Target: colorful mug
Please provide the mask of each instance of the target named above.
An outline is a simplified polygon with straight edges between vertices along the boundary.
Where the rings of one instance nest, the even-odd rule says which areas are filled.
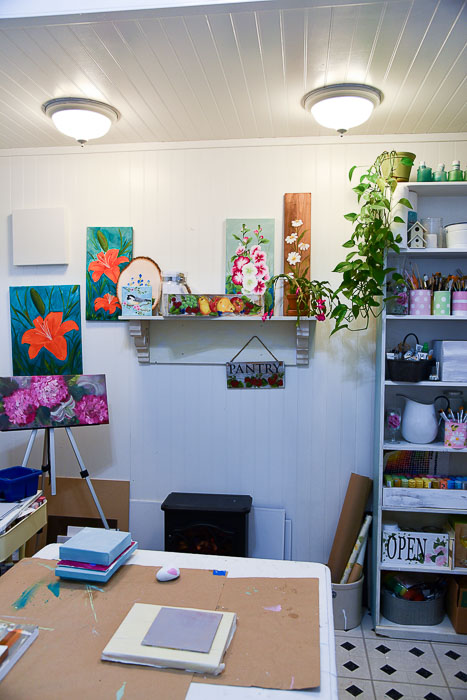
[[[467,316],[467,291],[454,291],[452,294],[452,315],[457,316]]]
[[[445,421],[445,429],[444,446],[455,449],[461,449],[465,447],[467,432],[467,424],[454,421]]]
[[[423,289],[417,289],[413,290],[410,290],[409,294],[410,306],[410,315],[431,315],[431,291]]]
[[[441,315],[450,316],[451,291],[435,291],[433,295],[433,315]]]

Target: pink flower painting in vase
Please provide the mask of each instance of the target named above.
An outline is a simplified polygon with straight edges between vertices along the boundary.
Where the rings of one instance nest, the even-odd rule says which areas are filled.
[[[388,437],[388,442],[396,444],[399,443],[398,436],[401,424],[401,410],[397,408],[391,408],[386,411],[386,426]]]

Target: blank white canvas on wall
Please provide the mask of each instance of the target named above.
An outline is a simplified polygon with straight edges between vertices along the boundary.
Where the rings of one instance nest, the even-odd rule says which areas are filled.
[[[43,208],[39,209],[20,209],[12,211],[13,265],[49,265],[68,264],[69,260],[68,229],[66,212],[64,208]]]

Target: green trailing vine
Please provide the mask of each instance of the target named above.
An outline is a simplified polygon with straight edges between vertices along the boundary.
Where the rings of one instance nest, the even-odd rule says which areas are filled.
[[[396,158],[396,151],[381,153],[368,170],[361,175],[359,182],[353,189],[357,196],[360,211],[346,214],[345,218],[354,224],[354,230],[349,240],[344,243],[343,247],[350,250],[345,259],[336,266],[334,272],[342,273],[342,281],[334,293],[336,304],[329,316],[336,322],[331,335],[344,328],[351,330],[364,330],[368,328],[370,318],[381,314],[384,292],[384,282],[390,273],[395,281],[401,281],[402,277],[392,268],[386,267],[386,253],[391,250],[399,254],[399,244],[402,238],[391,231],[392,223],[404,223],[400,217],[394,216],[393,211],[398,203],[411,209],[411,203],[405,198],[392,202],[392,196],[398,182],[393,175]],[[388,175],[384,176],[382,170],[382,162],[387,159],[391,162]],[[364,325],[358,328],[349,328],[349,324],[359,320],[363,321]],[[406,165],[413,165],[413,160],[404,157],[401,162]],[[350,182],[357,166],[353,165],[349,172]]]

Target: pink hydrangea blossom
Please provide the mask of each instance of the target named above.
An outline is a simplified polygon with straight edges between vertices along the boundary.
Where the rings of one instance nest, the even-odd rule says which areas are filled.
[[[84,395],[80,401],[76,403],[75,410],[76,416],[81,424],[100,424],[108,421],[108,409],[106,401],[101,397],[90,395]]]
[[[11,423],[18,425],[26,425],[33,422],[36,416],[36,410],[37,406],[34,398],[29,389],[18,389],[9,396],[3,398],[4,410]]]
[[[31,379],[30,391],[36,406],[44,406],[48,408],[52,408],[60,403],[67,398],[69,394],[67,384],[62,376],[36,376]]]

